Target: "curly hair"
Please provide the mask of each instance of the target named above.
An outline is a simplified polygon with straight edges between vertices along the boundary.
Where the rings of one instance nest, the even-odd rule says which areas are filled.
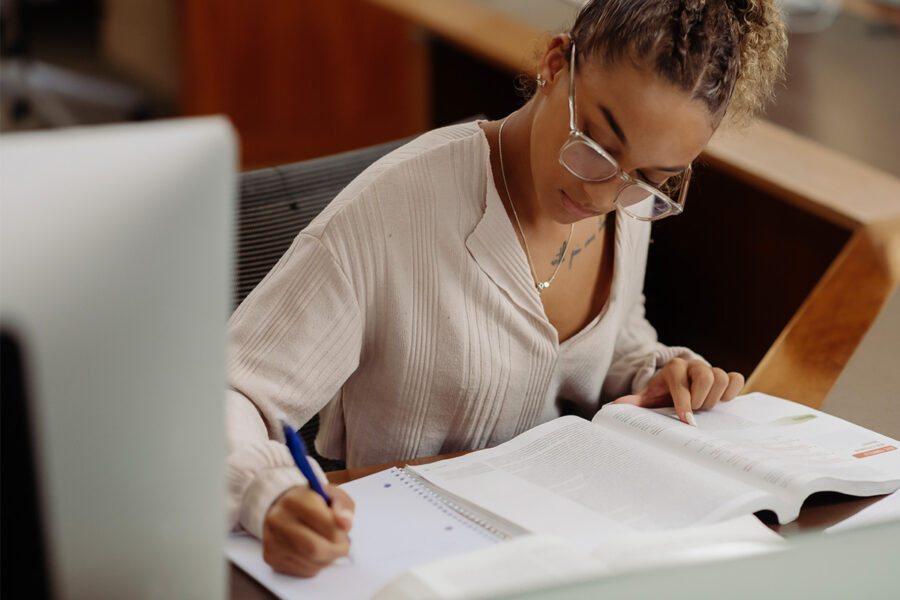
[[[774,94],[774,87],[783,77],[787,42],[781,14],[774,0],[592,0],[581,9],[570,32],[579,55],[597,57],[612,62],[626,57],[638,66],[652,69],[655,73],[704,102],[712,114],[737,122],[745,122],[759,113]]]

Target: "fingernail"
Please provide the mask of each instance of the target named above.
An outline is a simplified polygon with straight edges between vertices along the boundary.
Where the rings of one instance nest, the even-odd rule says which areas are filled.
[[[697,427],[696,419],[695,418],[692,412],[688,412],[685,414],[685,418],[688,424],[692,426]]]
[[[354,512],[349,509],[344,508],[337,511],[337,514],[348,521],[352,522],[354,517]]]

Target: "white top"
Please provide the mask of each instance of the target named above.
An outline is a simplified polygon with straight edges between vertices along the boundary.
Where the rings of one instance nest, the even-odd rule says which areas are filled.
[[[662,346],[645,318],[642,290],[651,225],[622,216],[616,222],[614,275],[608,304],[589,325],[561,344],[544,311],[523,251],[493,182],[487,138],[475,122],[429,132],[377,161],[348,186],[297,238],[275,267],[234,313],[230,323],[229,384],[228,410],[230,502],[234,521],[258,536],[267,507],[287,486],[303,482],[281,444],[266,441],[266,428],[275,437],[275,415],[283,411],[294,424],[302,424],[322,410],[316,447],[323,456],[346,460],[349,467],[493,446],[566,411],[592,415],[604,401],[641,389],[658,369],[674,357],[697,358],[689,349]]]

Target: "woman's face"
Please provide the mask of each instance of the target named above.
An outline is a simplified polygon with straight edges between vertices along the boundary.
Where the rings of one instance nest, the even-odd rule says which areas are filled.
[[[714,132],[714,118],[702,103],[649,71],[638,68],[623,60],[616,64],[604,64],[599,59],[579,57],[575,79],[576,118],[578,128],[615,158],[622,170],[634,178],[658,187],[668,178],[676,176],[698,156]],[[535,109],[530,146],[533,184],[540,213],[560,223],[567,224],[615,210],[614,198],[625,182],[617,176],[602,182],[586,182],[571,174],[559,161],[559,151],[569,134],[569,84],[570,70],[565,58],[568,54],[568,41],[564,37],[555,39],[538,70],[549,83],[537,93],[541,95]]]

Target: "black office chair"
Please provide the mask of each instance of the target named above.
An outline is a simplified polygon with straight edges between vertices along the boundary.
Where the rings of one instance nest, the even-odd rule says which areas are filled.
[[[290,245],[295,237],[341,190],[369,165],[392,150],[410,140],[405,139],[344,153],[282,166],[247,172],[241,175],[238,208],[236,283],[234,303],[235,309],[273,266]],[[310,451],[326,471],[345,468],[342,462],[323,458],[316,453],[312,444],[318,430],[319,419],[317,414],[299,430]]]

